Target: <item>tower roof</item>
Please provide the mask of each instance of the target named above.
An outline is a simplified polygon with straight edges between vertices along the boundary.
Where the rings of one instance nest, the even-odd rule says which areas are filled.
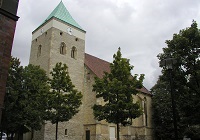
[[[47,18],[38,28],[46,22],[52,18],[55,18],[60,20],[73,26],[83,31],[84,31],[80,25],[73,19],[69,12],[64,5],[62,1],[57,5],[57,6],[51,13]]]

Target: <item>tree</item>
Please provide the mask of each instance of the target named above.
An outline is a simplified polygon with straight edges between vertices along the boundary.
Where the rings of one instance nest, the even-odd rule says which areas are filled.
[[[140,106],[138,102],[134,103],[133,95],[135,95],[138,93],[138,89],[142,88],[142,82],[144,78],[144,75],[140,75],[139,80],[137,73],[133,76],[131,76],[131,70],[134,68],[130,64],[128,59],[122,57],[121,53],[119,48],[116,55],[115,53],[113,56],[114,60],[113,59],[113,63],[110,64],[110,69],[111,69],[110,73],[105,72],[105,76],[101,79],[96,77],[95,80],[95,84],[93,85],[93,89],[96,93],[96,97],[99,98],[103,98],[105,104],[101,105],[96,105],[96,103],[93,107],[94,113],[95,118],[100,121],[101,120],[105,120],[109,123],[115,123],[117,126],[117,140],[119,140],[119,125],[121,124],[125,126],[128,125],[132,124],[132,119],[139,117],[142,113]]]
[[[32,131],[35,130],[40,130],[46,119],[48,119],[47,113],[48,103],[50,96],[49,92],[50,88],[48,84],[48,78],[45,71],[40,68],[39,66],[35,66],[31,64],[30,64],[24,68],[23,75],[23,80],[22,84],[24,92],[24,94],[26,97],[24,102],[25,104],[23,115],[24,115],[24,120],[26,120],[25,125],[29,127]]]
[[[160,76],[155,86],[151,88],[151,93],[154,95],[152,99],[152,105],[154,113],[153,114],[154,127],[155,138],[158,140],[172,140],[174,136],[173,129],[173,119],[171,105],[172,107],[170,92],[170,85],[167,79],[166,78],[168,77]]]
[[[52,75],[52,79],[50,79],[51,92],[51,96],[49,101],[49,105],[48,114],[49,118],[53,124],[56,124],[56,140],[57,140],[58,122],[68,121],[79,111],[78,108],[80,107],[81,103],[82,96],[81,92],[79,92],[73,87],[76,87],[72,84],[67,68],[68,68],[66,64],[58,63],[56,65],[50,73]]]
[[[8,132],[9,133],[17,133],[19,134],[18,139],[21,139],[21,135],[25,132],[30,131],[29,128],[33,130],[39,130],[44,122],[46,114],[47,105],[46,103],[48,99],[48,97],[49,87],[47,83],[48,79],[44,70],[40,69],[39,66],[28,65],[24,69],[21,65],[20,67],[20,63],[19,59],[15,58],[11,58],[10,69],[9,67],[9,72],[6,89],[5,104],[5,108],[3,111],[3,119],[2,123],[4,131]]]
[[[196,126],[200,126],[200,121],[198,118],[200,115],[200,109],[199,111],[200,103],[200,48],[200,31],[197,26],[197,24],[194,20],[190,27],[182,30],[177,34],[174,34],[172,40],[166,40],[167,47],[163,48],[163,53],[158,55],[158,59],[161,60],[165,58],[169,55],[176,59],[177,63],[173,65],[173,81],[174,94],[176,101],[176,111],[178,118],[178,122],[179,136],[186,135],[188,129],[196,128]],[[167,77],[167,70],[163,67],[162,73],[162,77]],[[159,86],[152,90],[156,91]],[[154,96],[159,96],[156,92]],[[157,102],[155,97],[153,101]],[[164,81],[170,80],[165,78]]]
[[[19,59],[15,58],[11,58],[10,67],[8,72],[8,76],[6,88],[6,92],[5,96],[4,107],[2,115],[2,131],[10,133],[15,133],[18,131],[20,123],[24,120],[20,119],[22,118],[22,112],[20,112],[22,109],[21,104],[19,100],[21,100],[21,98],[20,94],[22,93],[22,89],[19,87],[22,87],[22,80],[23,68],[24,67],[20,66],[20,62]]]

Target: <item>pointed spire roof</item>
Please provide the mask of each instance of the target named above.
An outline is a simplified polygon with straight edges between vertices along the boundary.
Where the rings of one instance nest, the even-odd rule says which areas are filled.
[[[64,5],[62,1],[58,4],[58,5],[47,18],[45,21],[46,21],[52,18],[53,17],[54,17],[65,22],[78,28],[82,30],[83,30],[81,26],[74,20]]]
[[[57,5],[57,6],[51,13],[47,18],[38,28],[49,20],[53,18],[56,18],[75,27],[83,31],[84,31],[82,27],[73,19],[69,12],[64,5],[62,1]]]

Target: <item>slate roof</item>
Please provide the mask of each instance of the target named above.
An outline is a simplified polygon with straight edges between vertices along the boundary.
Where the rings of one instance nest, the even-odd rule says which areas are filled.
[[[97,77],[102,78],[103,78],[104,72],[110,72],[110,63],[106,61],[96,57],[89,54],[85,53],[85,64]],[[152,95],[144,86],[143,88],[139,89],[140,92],[147,94]]]
[[[57,5],[57,6],[46,19],[37,29],[41,26],[48,21],[53,18],[55,18],[62,21],[75,27],[85,32],[85,30],[83,30],[83,29],[72,17],[69,12],[64,5],[62,1]]]
[[[97,77],[102,78],[103,78],[104,72],[104,71],[106,72],[110,72],[110,63],[108,62],[93,56],[89,54],[85,53],[85,64],[91,71],[92,69],[92,71]]]

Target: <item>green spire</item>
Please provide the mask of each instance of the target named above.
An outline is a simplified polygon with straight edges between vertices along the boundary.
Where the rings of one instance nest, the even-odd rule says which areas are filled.
[[[47,18],[45,21],[45,22],[52,18],[53,17],[54,17],[62,21],[71,25],[80,29],[84,31],[80,25],[74,20],[64,5],[62,1],[58,4],[58,5]]]

